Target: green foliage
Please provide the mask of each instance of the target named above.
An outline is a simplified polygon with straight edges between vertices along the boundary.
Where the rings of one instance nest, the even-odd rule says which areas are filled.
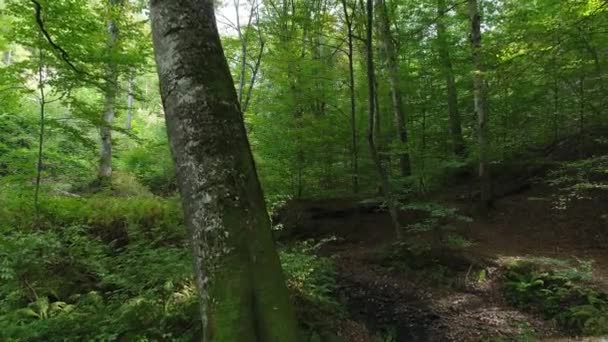
[[[196,300],[180,207],[176,199],[155,197],[175,194],[175,173],[166,137],[156,74],[151,70],[151,44],[145,1],[123,1],[121,6],[108,7],[104,1],[40,0],[42,21],[55,46],[40,33],[33,2],[18,0],[0,1],[0,157],[0,340],[196,340]],[[362,42],[354,39],[354,86],[355,118],[351,121],[347,60],[344,47],[345,27],[339,2],[318,4],[305,0],[293,0],[290,7],[263,5],[243,37],[225,37],[223,45],[236,80],[243,69],[245,87],[252,95],[245,120],[260,176],[270,204],[282,198],[331,196],[352,194],[352,178],[356,172],[360,193],[377,193],[378,178],[367,149],[367,87]],[[491,159],[501,167],[528,148],[543,146],[575,133],[585,139],[590,128],[605,125],[607,74],[605,59],[607,8],[601,0],[567,2],[514,0],[482,2],[484,33],[482,54],[489,94]],[[437,18],[436,0],[389,2],[389,23],[396,42],[395,57],[407,115],[408,144],[397,143],[384,54],[376,54],[379,118],[377,144],[397,194],[407,195],[437,190],[439,186],[468,180],[478,152],[474,114],[468,23],[462,3]],[[453,209],[432,203],[411,204],[401,209],[424,212],[423,222],[407,226],[408,238],[388,252],[393,266],[445,284],[453,277],[452,252],[470,247],[472,243],[452,229],[452,223],[470,220]],[[510,295],[520,306],[531,301],[570,329],[598,334],[606,324],[606,296],[576,285],[577,272],[522,271],[521,278],[513,276]],[[325,318],[340,311],[334,299],[335,281],[330,260],[315,255],[315,247],[310,242],[281,252],[285,272],[306,325],[328,327]],[[566,164],[552,176],[551,184],[561,189],[558,208],[606,190],[607,158],[602,156]],[[98,161],[98,133],[109,88],[116,92],[116,119],[113,123],[114,173],[110,188],[88,198]],[[466,155],[454,156],[447,113],[445,64],[437,51],[441,41],[433,24],[443,20],[461,119]],[[39,90],[45,90],[45,129],[41,158],[42,194],[39,209],[32,202],[37,167],[42,98]],[[134,79],[133,128],[122,129],[127,108],[127,79]],[[412,176],[398,177],[397,154],[408,151],[412,164]],[[113,50],[108,48],[108,19],[116,21],[120,38]],[[355,5],[352,12],[354,35],[361,37],[364,22]],[[263,60],[254,85],[252,65],[259,52]],[[249,41],[247,60],[241,65],[243,40]],[[118,74],[117,85],[106,77],[110,68]],[[266,49],[252,43],[264,40]]]
[[[336,320],[342,315],[342,309],[335,297],[336,283],[335,274],[331,260],[327,258],[315,255],[319,247],[323,242],[317,243],[306,241],[280,251],[281,262],[286,276],[287,285],[291,292],[296,303],[296,309],[300,322],[309,331],[327,331],[331,332]]]
[[[588,278],[590,273],[590,264],[583,263],[579,269],[559,263],[552,263],[528,261],[522,261],[510,266],[505,276],[505,281],[503,290],[506,297],[510,302],[521,308],[540,312],[548,318],[554,319],[559,326],[573,334],[600,335],[608,333],[608,295],[585,286],[584,280]]]
[[[563,210],[567,208],[570,202],[577,200],[587,199],[594,195],[605,193],[608,191],[608,155],[602,155],[596,157],[568,162],[563,163],[560,168],[553,171],[550,175],[548,182],[551,186],[557,188],[560,192],[555,202],[555,208]]]
[[[37,216],[28,196],[15,192],[4,192],[0,197],[0,313],[0,340],[48,341],[53,340],[158,340],[189,341],[199,338],[200,327],[196,289],[193,283],[189,248],[186,243],[186,232],[177,200],[154,197],[111,197],[100,195],[86,197],[45,196]],[[331,260],[314,255],[321,243],[306,242],[283,250],[280,254],[288,285],[296,302],[303,326],[310,331],[331,332],[342,311],[334,296],[336,284]]]
[[[409,249],[416,254],[419,254],[433,250],[446,248],[459,249],[467,248],[472,246],[472,242],[456,232],[453,225],[455,223],[462,222],[467,223],[473,220],[469,217],[465,216],[458,212],[458,209],[445,206],[437,203],[429,202],[425,203],[412,203],[400,206],[404,210],[408,210],[411,212],[422,212],[425,218],[419,222],[411,224],[405,227],[407,234],[405,241]]]
[[[137,179],[155,194],[170,194],[176,190],[176,183],[174,166],[169,154],[168,145],[159,143],[157,144],[149,144],[129,150],[124,156],[126,169],[136,175]]]
[[[460,222],[470,222],[471,218],[460,214],[456,208],[449,208],[437,203],[427,202],[401,205],[401,209],[413,217],[417,217],[417,223],[407,225],[403,239],[387,247],[380,252],[380,257],[387,266],[396,271],[408,274],[412,278],[435,285],[447,286],[449,287],[458,285],[458,272],[465,271],[470,267],[479,265],[471,265],[472,261],[465,256],[463,251],[472,246],[472,242],[457,232],[453,224]]]
[[[60,340],[113,340],[121,338],[129,340],[192,340],[199,332],[197,296],[191,278],[192,269],[189,250],[185,245],[185,229],[182,224],[181,211],[176,201],[156,198],[114,198],[98,196],[89,198],[51,197],[41,203],[40,213],[36,215],[26,198],[4,194],[0,201],[10,209],[0,212],[2,234],[0,242],[0,339],[37,341]]]
[[[175,170],[167,142],[167,138],[165,128],[159,125],[140,119],[134,120],[134,122],[139,128],[135,128],[137,135],[143,139],[122,153],[118,164],[126,171],[136,176],[140,182],[154,193],[160,195],[168,195],[174,193],[177,188]]]

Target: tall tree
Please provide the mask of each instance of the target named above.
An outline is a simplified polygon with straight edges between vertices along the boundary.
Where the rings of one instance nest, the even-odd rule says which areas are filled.
[[[449,125],[453,153],[458,156],[462,156],[464,153],[465,146],[462,134],[461,121],[458,106],[458,98],[449,46],[446,29],[445,20],[447,10],[445,0],[437,0],[437,35],[438,49],[441,66],[441,70],[445,79],[447,92],[447,98]]]
[[[152,32],[162,97],[170,143],[177,170],[177,176],[193,250],[196,283],[200,300],[205,341],[277,341],[298,341],[297,325],[270,230],[270,224],[238,103],[236,92],[218,35],[212,0],[151,0]]]
[[[407,149],[407,134],[405,116],[405,109],[403,101],[403,92],[400,85],[399,67],[390,27],[390,21],[388,16],[386,4],[384,0],[376,0],[376,5],[378,17],[379,32],[381,45],[385,55],[393,110],[395,127],[398,141],[400,142],[400,149]],[[408,152],[399,152],[399,164],[401,176],[407,176],[411,174],[410,160]]]
[[[47,103],[45,91],[45,75],[44,52],[40,49],[38,52],[39,59],[38,60],[38,70],[39,112],[39,123],[38,150],[35,187],[34,202],[36,213],[37,216],[39,212],[39,197],[43,164],[43,154],[45,131],[45,123],[46,107]]]
[[[396,205],[391,190],[388,173],[381,161],[376,144],[374,130],[374,120],[376,116],[376,99],[375,70],[373,58],[373,26],[374,8],[372,0],[366,0],[366,35],[365,40],[366,62],[368,89],[368,127],[367,138],[372,160],[376,168],[381,184],[381,191],[386,201],[389,212],[395,231],[396,236],[399,240],[401,236],[401,230],[398,219],[398,215]]]
[[[99,171],[98,176],[101,184],[106,184],[110,182],[112,174],[112,126],[116,112],[116,98],[118,78],[118,74],[116,66],[112,57],[117,47],[119,36],[119,30],[116,18],[118,7],[122,5],[122,0],[108,0],[107,39],[107,53],[109,57],[105,73],[105,104],[100,126],[100,133],[101,141]]]
[[[347,0],[341,0],[344,14],[344,19],[347,30],[347,40],[348,48],[347,55],[348,59],[349,81],[350,113],[351,135],[351,148],[352,188],[354,194],[358,193],[359,189],[358,151],[357,136],[356,113],[356,100],[355,87],[354,64],[353,60],[354,56],[353,41],[353,28],[352,15],[349,14]]]
[[[490,177],[488,166],[489,160],[488,116],[487,93],[487,89],[484,77],[484,63],[482,54],[481,17],[479,11],[477,0],[468,0],[468,10],[471,27],[471,36],[472,56],[474,68],[473,73],[474,101],[474,106],[477,117],[478,151],[479,156],[478,171],[478,175],[480,179],[480,187],[481,205],[483,210],[487,210],[491,205],[492,199]]]

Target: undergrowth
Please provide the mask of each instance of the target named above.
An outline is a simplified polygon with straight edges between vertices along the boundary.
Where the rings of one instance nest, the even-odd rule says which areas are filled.
[[[28,196],[12,192],[5,192],[0,195],[0,341],[148,341],[153,340],[190,341],[200,339],[200,327],[197,295],[192,279],[192,268],[186,230],[182,222],[181,208],[177,200],[150,196],[142,197],[112,198],[107,196],[75,197],[46,195],[37,213]],[[281,251],[281,258],[290,290],[298,304],[296,308],[306,330],[328,329],[331,325],[326,318],[340,309],[332,297],[334,283],[330,260],[314,256],[314,245],[306,243]]]
[[[287,285],[292,294],[293,300],[296,305],[296,311],[299,320],[304,329],[310,332],[329,332],[334,331],[339,320],[345,313],[343,308],[337,301],[335,296],[336,286],[336,279],[332,261],[328,258],[317,256],[316,252],[323,242],[305,241],[280,251],[281,262],[286,275]]]
[[[587,285],[591,275],[591,264],[587,262],[582,262],[576,267],[570,266],[566,262],[549,259],[531,260],[517,262],[510,266],[506,272],[503,292],[508,301],[522,309],[541,313],[545,318],[554,320],[557,325],[564,330],[574,335],[580,334],[587,335],[600,335],[608,333],[608,294],[596,290]]]
[[[395,271],[408,274],[414,279],[437,285],[452,287],[458,285],[459,280],[458,273],[477,265],[471,265],[472,260],[462,253],[474,244],[458,232],[454,224],[471,222],[471,218],[465,216],[459,213],[457,209],[443,206],[437,203],[428,202],[426,203],[412,203],[400,206],[402,210],[409,211],[420,216],[419,220],[406,226],[403,240],[393,244],[381,252],[380,257],[383,263]]]

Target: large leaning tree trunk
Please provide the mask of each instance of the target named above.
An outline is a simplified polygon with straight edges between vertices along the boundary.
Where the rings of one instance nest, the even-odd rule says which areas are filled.
[[[397,138],[400,143],[400,148],[406,148],[408,137],[407,137],[405,108],[403,101],[403,93],[400,84],[399,68],[394,44],[393,43],[389,20],[385,0],[376,0],[376,6],[378,10],[378,26],[381,45],[385,55],[394,117]],[[399,167],[401,176],[409,176],[411,172],[409,153],[402,151],[399,155]]]
[[[373,59],[373,7],[372,0],[366,0],[366,35],[365,40],[366,62],[368,89],[368,125],[367,138],[372,160],[376,168],[380,181],[382,194],[386,201],[389,212],[395,231],[396,238],[401,240],[401,228],[398,219],[398,214],[395,199],[392,193],[389,180],[388,173],[381,160],[376,143],[376,135],[374,132],[376,113],[376,95],[377,91],[375,81],[375,69]]]
[[[104,110],[99,127],[101,140],[99,170],[98,171],[98,178],[101,184],[107,184],[111,182],[112,172],[112,125],[115,117],[116,107],[116,95],[117,91],[118,75],[115,63],[112,59],[113,53],[117,46],[119,37],[119,31],[117,23],[114,17],[117,6],[121,6],[123,0],[108,0],[108,6],[109,18],[107,24],[108,37],[107,44],[107,52],[110,59],[106,65],[105,78],[105,101]]]
[[[465,153],[465,145],[462,133],[460,113],[458,107],[458,97],[451,57],[450,54],[445,22],[445,18],[447,10],[445,0],[437,0],[437,32],[438,50],[441,63],[441,69],[446,82],[449,125],[453,153],[457,156],[463,156]]]
[[[481,18],[479,12],[477,0],[468,0],[468,9],[471,25],[471,41],[474,70],[473,75],[474,97],[474,106],[477,117],[477,126],[479,157],[478,174],[480,179],[481,195],[481,208],[484,212],[489,209],[492,203],[491,184],[490,176],[488,167],[489,159],[488,118],[487,91],[484,75],[484,70],[482,53],[481,48]]]
[[[150,4],[154,48],[169,139],[177,171],[177,177],[193,251],[194,269],[200,304],[204,341],[257,342],[298,341],[297,324],[271,233],[270,224],[247,137],[235,89],[218,35],[212,0],[152,0]]]

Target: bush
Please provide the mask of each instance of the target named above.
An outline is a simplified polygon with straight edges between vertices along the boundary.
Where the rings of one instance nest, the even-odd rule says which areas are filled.
[[[514,263],[509,268],[505,276],[505,281],[503,289],[506,298],[513,304],[521,308],[542,313],[546,318],[553,319],[563,329],[574,334],[599,335],[608,333],[608,294],[597,291],[585,285],[585,281],[590,277],[590,264],[584,262],[579,268],[565,267],[563,262],[540,263],[532,261]]]

